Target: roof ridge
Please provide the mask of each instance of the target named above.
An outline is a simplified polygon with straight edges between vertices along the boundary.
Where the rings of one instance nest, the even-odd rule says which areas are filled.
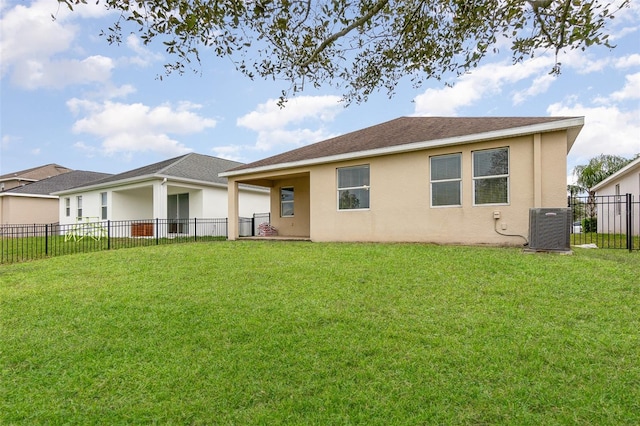
[[[188,153],[183,155],[175,158],[176,161],[173,161],[164,167],[157,171],[152,174],[156,175],[154,174],[160,174],[165,172],[169,169],[179,164],[192,155],[195,152],[190,152]]]
[[[14,172],[10,172],[5,174],[0,175],[0,178],[7,177],[19,176],[23,174],[43,168],[50,166],[59,167],[61,167],[66,169],[73,170],[61,165],[56,163],[48,163],[38,166],[32,167],[27,169],[19,170]]]

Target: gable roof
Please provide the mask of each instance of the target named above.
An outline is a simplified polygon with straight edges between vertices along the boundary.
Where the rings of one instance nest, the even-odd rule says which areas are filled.
[[[637,169],[640,170],[640,157],[639,157],[618,171],[594,186],[592,190],[596,191],[609,184],[613,181],[618,179],[632,172]]]
[[[171,178],[200,183],[227,185],[227,179],[217,175],[222,172],[243,164],[238,162],[195,153],[191,153],[166,160],[114,175],[92,182],[88,185],[75,186],[64,192],[75,192],[86,189],[112,186],[116,184],[122,184],[151,179]]]
[[[493,139],[545,132],[564,130],[568,130],[567,153],[571,147],[584,123],[584,117],[401,117],[396,119],[306,146],[238,167],[221,174],[225,177],[252,172],[273,170],[303,165],[403,152],[449,145],[454,145]]]
[[[43,165],[32,168],[0,175],[0,182],[5,181],[17,180],[24,181],[36,181],[72,171],[70,169],[54,163]]]
[[[97,172],[75,170],[55,176],[37,181],[23,186],[10,189],[2,193],[9,195],[21,194],[26,195],[49,195],[55,192],[64,190],[81,185],[85,185],[103,178],[111,176],[110,174]]]

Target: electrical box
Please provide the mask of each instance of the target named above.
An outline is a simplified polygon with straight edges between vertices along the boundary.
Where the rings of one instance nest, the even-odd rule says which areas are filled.
[[[496,220],[501,218],[501,212],[499,211],[494,211],[493,214],[493,218],[496,219]]]

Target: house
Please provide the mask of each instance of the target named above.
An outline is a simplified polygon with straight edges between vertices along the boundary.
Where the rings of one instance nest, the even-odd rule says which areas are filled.
[[[597,229],[598,233],[627,234],[627,209],[629,209],[632,231],[632,235],[640,235],[640,157],[639,157],[623,168],[596,185],[592,188],[595,192],[600,201],[598,205],[598,218]],[[627,198],[627,194],[630,194],[630,204],[628,204]]]
[[[54,193],[61,198],[59,214],[59,224],[73,224],[81,218],[91,218],[95,220],[125,221],[158,219],[165,220],[184,220],[192,218],[227,218],[227,180],[217,175],[222,172],[243,164],[237,162],[195,153],[184,155],[118,174],[81,186]],[[239,208],[235,211],[242,216],[250,217],[255,213],[269,212],[269,191],[259,187],[244,185],[238,188]]]
[[[49,164],[40,166],[16,172],[0,175],[0,192],[21,186],[44,179],[72,171],[72,170],[57,164]]]
[[[47,224],[59,222],[59,197],[51,194],[55,192],[82,185],[110,176],[109,174],[88,171],[72,170],[66,169],[66,172],[9,189],[0,193],[0,225],[31,224]]]
[[[523,244],[529,232],[529,209],[536,207],[566,207],[566,157],[584,123],[583,117],[486,117],[478,118],[403,117],[234,168],[221,174],[229,180],[229,218],[238,217],[238,185],[259,185],[271,190],[271,224],[281,236],[306,237],[314,241],[432,242],[437,243],[516,245]],[[238,238],[238,222],[230,219],[229,239]]]

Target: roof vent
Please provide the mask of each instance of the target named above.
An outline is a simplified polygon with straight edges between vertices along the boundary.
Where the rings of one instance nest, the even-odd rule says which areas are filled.
[[[541,251],[564,252],[570,251],[571,208],[531,208],[529,214],[530,223],[529,236],[529,251]]]

